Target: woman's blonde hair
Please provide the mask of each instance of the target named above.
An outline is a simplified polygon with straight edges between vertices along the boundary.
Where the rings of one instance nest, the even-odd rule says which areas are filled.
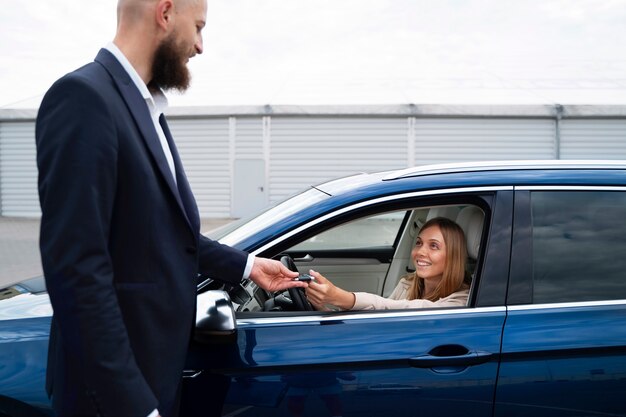
[[[420,230],[420,233],[429,228],[435,226],[439,227],[443,237],[446,248],[446,255],[443,276],[441,280],[433,292],[426,298],[430,301],[436,301],[468,286],[465,282],[467,254],[466,242],[464,233],[462,229],[458,224],[451,220],[443,217],[436,217],[426,222]],[[404,278],[412,282],[408,290],[408,300],[425,298],[424,280],[418,277],[415,272]]]

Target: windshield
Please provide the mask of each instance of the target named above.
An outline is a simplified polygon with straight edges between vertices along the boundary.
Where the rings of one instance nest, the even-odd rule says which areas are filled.
[[[232,223],[214,231],[207,236],[217,240],[226,245],[232,246],[240,241],[257,233],[273,224],[277,224],[282,220],[305,208],[315,204],[329,197],[328,195],[315,188],[312,188],[288,199],[250,219],[245,219]]]
[[[375,183],[381,180],[389,172],[382,172],[374,174],[358,174],[332,180],[328,182],[315,186],[282,202],[253,217],[236,221],[226,225],[207,234],[208,237],[214,240],[218,240],[222,243],[232,246],[270,226],[276,224],[303,209],[326,199],[333,195],[339,195],[347,191],[352,190],[364,185]]]

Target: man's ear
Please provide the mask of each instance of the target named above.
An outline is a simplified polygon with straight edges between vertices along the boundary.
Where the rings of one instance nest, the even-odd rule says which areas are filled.
[[[174,13],[174,5],[173,0],[159,0],[157,3],[155,12],[156,16],[156,21],[157,25],[167,32],[171,29],[173,23]]]

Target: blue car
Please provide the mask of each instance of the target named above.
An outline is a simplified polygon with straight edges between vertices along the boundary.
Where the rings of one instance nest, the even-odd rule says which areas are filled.
[[[347,291],[364,291],[388,297],[401,277],[414,268],[410,255],[419,228],[431,218],[444,216],[455,221],[464,229],[467,241],[470,296],[466,306],[424,309],[316,312],[298,289],[269,294],[247,281],[236,287],[225,287],[210,277],[202,277],[199,287],[195,340],[191,343],[184,375],[183,416],[440,416],[626,416],[626,161],[520,161],[426,166],[391,172],[357,175],[316,186],[247,221],[230,225],[213,236],[222,242],[261,256],[276,258],[299,272],[318,271]],[[0,291],[0,416],[52,416],[44,389],[47,340],[51,311],[42,281],[30,281]]]

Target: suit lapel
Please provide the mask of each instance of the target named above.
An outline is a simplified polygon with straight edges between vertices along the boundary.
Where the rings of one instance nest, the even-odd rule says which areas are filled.
[[[175,144],[164,115],[160,115],[159,121],[168,143],[174,162],[178,188],[189,222],[194,230],[199,230],[200,224],[199,215],[196,202],[190,187],[185,173]]]
[[[144,98],[142,96],[130,77],[116,58],[106,49],[101,49],[96,58],[96,61],[103,65],[111,75],[117,86],[121,95],[126,103],[128,108],[140,131],[143,139],[158,168],[159,173],[164,179],[167,184],[168,188],[176,200],[178,205],[192,230],[195,234],[199,230],[189,216],[173,177],[165,156],[157,133]],[[171,143],[169,148],[172,149]]]

